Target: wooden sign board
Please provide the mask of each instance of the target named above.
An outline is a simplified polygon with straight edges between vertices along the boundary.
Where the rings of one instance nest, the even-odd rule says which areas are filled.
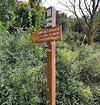
[[[61,40],[62,38],[62,30],[61,26],[57,26],[53,27],[48,29],[48,28],[41,29],[37,31],[32,33],[32,38],[33,42],[37,43],[42,42],[48,42],[52,41]]]

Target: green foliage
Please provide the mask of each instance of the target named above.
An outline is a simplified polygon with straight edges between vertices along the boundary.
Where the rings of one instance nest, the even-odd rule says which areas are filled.
[[[67,15],[63,13],[59,13],[58,10],[56,14],[57,16],[56,15],[57,19],[56,17],[57,24],[62,25],[62,30],[65,31],[66,31],[68,27],[66,26],[68,26],[67,22],[68,24],[67,19]]]
[[[61,47],[62,44],[56,44],[58,45],[57,50],[58,54],[57,61],[57,101],[57,105],[91,105],[95,105],[93,104],[99,105],[99,101],[100,101],[99,97],[100,75],[100,48],[96,48],[95,50],[95,47],[83,46],[79,47],[73,51],[73,49],[72,49],[66,45],[65,47]],[[58,42],[61,43],[63,42]],[[64,43],[63,44],[64,46]]]
[[[100,18],[100,9],[97,13],[95,21],[96,21],[95,25],[96,23],[96,31],[94,36],[94,40],[95,42],[99,42],[100,44],[100,20],[99,22]]]
[[[34,44],[31,40],[31,33],[35,30],[41,28],[45,23],[45,11],[43,7],[39,4],[40,0],[30,0],[30,3],[25,2],[21,2],[17,4],[14,0],[10,0],[6,2],[4,0],[0,2],[0,57],[0,105],[46,105],[46,95],[47,97],[46,90],[46,62],[44,62],[44,48],[43,44]],[[61,13],[63,14],[58,14],[57,21],[63,25],[64,34],[63,37],[63,41],[57,43],[57,105],[99,105],[100,103],[100,47],[100,43],[96,43],[92,46],[85,45],[87,37],[79,26],[74,18],[70,17],[68,18],[65,14]],[[99,35],[99,30],[94,34]],[[99,17],[96,19],[99,20]]]
[[[16,12],[17,18],[16,19],[15,26],[20,27],[26,29],[30,27],[32,27],[36,29],[37,29],[44,25],[45,17],[45,11],[43,7],[39,4],[38,3],[34,3],[31,5],[30,3],[26,2],[22,2],[18,4],[16,8]]]
[[[34,45],[31,40],[31,36],[30,32],[26,32],[20,29],[17,29],[17,32],[11,34],[5,39],[3,39],[3,36],[5,36],[7,32],[7,30],[2,26],[2,30],[4,28],[4,32],[2,31],[2,36],[0,35],[1,36],[2,44],[0,44],[0,84],[0,105],[13,105],[11,104],[18,105],[34,105],[43,104],[45,105],[46,101],[45,95],[46,97],[45,78],[45,64],[43,64],[41,59],[42,55],[42,46],[40,45]],[[9,34],[9,32],[7,33]]]
[[[72,24],[72,29],[75,33],[76,32],[82,33],[83,31],[83,29],[81,25],[76,21]]]
[[[65,48],[63,49],[62,49],[59,55],[60,56],[63,63],[67,63],[68,65],[69,62],[73,62],[76,58],[77,57],[77,53],[75,52],[70,51],[72,50],[68,50]]]
[[[85,34],[77,32],[71,31],[73,30],[69,30],[63,33],[63,41],[66,42],[73,47],[72,45],[74,45],[78,46],[83,45],[87,43],[87,38]]]
[[[4,26],[6,26],[8,28],[14,23],[16,16],[14,12],[15,10],[16,0],[0,0],[0,21],[2,21]]]

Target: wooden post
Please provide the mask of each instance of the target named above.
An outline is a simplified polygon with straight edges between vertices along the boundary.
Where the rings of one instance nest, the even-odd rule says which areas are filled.
[[[43,42],[47,42],[47,105],[56,105],[56,48],[55,41],[57,40],[61,40],[62,34],[62,32],[61,27],[56,26],[56,11],[54,7],[50,7],[48,8],[47,9],[46,16],[47,20],[47,24],[45,29],[38,30],[37,32],[33,32],[32,36],[32,40],[36,42],[36,43]]]
[[[47,70],[48,68],[47,73],[47,105],[56,105],[56,63],[55,59],[56,61],[55,54],[55,50],[56,52],[55,45],[55,41],[51,42],[48,42],[47,45]]]
[[[51,41],[53,42],[48,42],[47,45],[47,105],[56,105],[56,60],[55,62],[56,59],[55,54],[56,52],[55,41]],[[48,8],[47,9],[47,27],[52,27],[56,26],[56,11],[54,7],[50,7]]]
[[[62,38],[62,33],[61,26],[57,26],[53,27],[39,30],[35,32],[34,31],[32,35],[32,39],[35,43],[46,42],[47,44],[47,105],[56,105],[56,48],[55,41],[57,40],[61,40]]]

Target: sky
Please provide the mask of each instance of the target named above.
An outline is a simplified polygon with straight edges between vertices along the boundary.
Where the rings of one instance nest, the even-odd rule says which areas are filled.
[[[51,6],[55,6],[58,10],[58,1],[56,0],[42,0],[42,2],[43,6],[47,7]],[[21,1],[30,1],[28,0],[18,0]]]
[[[56,0],[41,0],[43,1],[43,5],[47,7],[51,6],[55,6],[57,9],[58,1]]]
[[[56,9],[57,10],[61,12],[63,12],[67,14],[67,16],[73,16],[73,14],[65,9],[67,8],[65,7],[61,4],[58,2],[58,0],[42,0],[42,6],[46,7],[47,8],[51,6],[54,6]],[[70,0],[59,0],[61,2],[65,4],[67,3],[68,6],[70,6],[70,3],[68,1]],[[79,12],[79,10],[78,8],[77,13],[79,16],[80,18],[81,16]],[[29,1],[27,0],[18,0],[21,1]],[[77,1],[76,5],[78,3]],[[88,0],[88,1],[89,1],[90,0]],[[83,2],[83,4],[84,4],[84,3]]]
[[[54,6],[57,10],[62,10],[62,8],[64,8],[61,4],[59,4],[59,2],[57,0],[42,0],[43,1],[43,6],[45,6],[45,7]],[[61,2],[62,0],[60,0]],[[64,1],[64,0],[63,0]]]
[[[64,6],[63,6],[60,4],[59,3],[57,0],[42,0],[42,5],[47,8],[51,6],[53,6],[57,9],[56,10],[63,12],[65,12],[67,11],[63,11],[65,10]],[[72,14],[67,12],[67,14],[69,15],[73,15]],[[18,0],[21,1],[29,1],[27,0]],[[60,0],[58,1],[63,1],[63,2],[67,0]]]
[[[67,15],[68,16],[72,16],[72,13],[68,11],[66,11],[66,7],[59,3],[58,0],[41,0],[46,2],[43,3],[43,6],[47,7],[52,6],[54,6],[56,9],[57,10],[61,12],[65,12]],[[69,1],[67,0],[59,0],[60,2],[65,3],[66,3],[66,1]],[[70,4],[68,2],[67,3],[69,6]]]
[[[69,2],[69,0],[42,0],[43,1],[43,6],[45,6],[45,7],[54,6],[56,8],[56,10],[60,11],[60,12],[63,12],[67,14],[67,16],[72,16],[73,17],[74,15],[72,14],[72,12],[69,11],[67,7],[66,7],[61,4],[62,3],[66,5],[67,4],[71,8],[72,5],[71,5],[71,3]],[[80,14],[79,7],[78,7],[79,2],[78,2],[79,0],[76,0],[76,4],[75,5],[76,5],[76,11],[77,11],[77,15],[80,17],[83,16]],[[84,8],[85,7],[83,2],[83,0],[81,0],[81,4],[83,9],[85,10]],[[88,3],[90,2],[90,0],[87,0]],[[57,2],[60,1],[61,3]],[[73,1],[73,0],[70,0]],[[71,9],[71,10],[73,10]],[[84,12],[85,13],[85,11]]]

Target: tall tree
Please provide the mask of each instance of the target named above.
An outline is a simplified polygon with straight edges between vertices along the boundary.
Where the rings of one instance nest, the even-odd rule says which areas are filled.
[[[88,38],[88,45],[92,45],[94,37],[94,34],[97,29],[97,27],[95,23],[96,21],[96,17],[98,12],[97,12],[100,8],[100,0],[66,0],[66,3],[64,3],[58,0],[59,3],[66,7],[68,11],[69,11],[75,15],[79,23],[82,27]],[[80,16],[81,14],[81,18]]]

